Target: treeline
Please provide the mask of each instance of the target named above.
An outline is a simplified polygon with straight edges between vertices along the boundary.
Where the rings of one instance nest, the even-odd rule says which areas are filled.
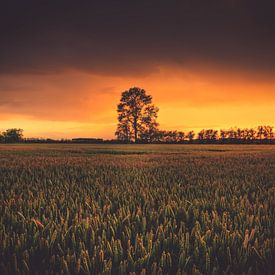
[[[138,143],[202,143],[202,144],[206,143],[237,144],[248,144],[252,143],[259,144],[259,143],[266,144],[275,143],[275,136],[272,126],[259,126],[256,128],[231,128],[226,130],[224,129],[219,130],[213,129],[203,129],[196,134],[194,131],[185,132],[181,131],[168,131],[156,130],[154,134],[151,134],[143,139],[138,140]]]
[[[185,132],[179,131],[164,131],[159,129],[159,124],[157,120],[159,108],[154,105],[152,100],[152,96],[147,94],[144,89],[138,87],[134,87],[122,92],[120,100],[117,106],[117,116],[118,122],[115,134],[118,140],[125,143],[274,143],[274,135],[272,126],[259,126],[256,128],[231,128],[226,130],[206,129],[201,130],[196,135],[194,131]]]
[[[156,130],[147,135],[144,133],[140,139],[135,142],[130,140],[108,139],[96,138],[80,138],[66,139],[34,138],[23,138],[23,129],[9,129],[0,134],[0,143],[60,143],[97,144],[101,143],[112,144],[125,144],[129,143],[152,144],[209,144],[275,144],[275,134],[272,126],[259,126],[255,128],[232,128],[225,130],[203,129],[197,133],[193,131],[184,132],[182,131],[174,131]]]

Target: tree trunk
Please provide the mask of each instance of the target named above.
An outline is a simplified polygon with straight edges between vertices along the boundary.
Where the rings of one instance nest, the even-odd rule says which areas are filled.
[[[137,140],[137,118],[134,118],[133,129],[134,127],[134,141],[136,144]]]

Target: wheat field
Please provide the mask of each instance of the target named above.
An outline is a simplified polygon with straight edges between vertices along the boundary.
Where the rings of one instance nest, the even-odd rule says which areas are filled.
[[[263,145],[78,145],[61,144],[40,145],[0,145],[0,274],[260,274],[272,274],[275,257],[275,146]]]

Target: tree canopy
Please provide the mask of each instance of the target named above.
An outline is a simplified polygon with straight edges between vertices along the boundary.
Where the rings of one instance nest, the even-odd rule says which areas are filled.
[[[152,96],[147,94],[145,90],[137,87],[133,87],[128,90],[124,91],[121,96],[120,102],[117,106],[118,120],[116,135],[119,140],[130,142],[138,142],[139,140],[146,141],[151,141],[154,137],[158,126],[157,119],[158,108],[152,104]]]
[[[13,129],[8,129],[0,135],[0,141],[3,140],[5,142],[9,143],[13,143],[22,141],[23,137],[23,130],[21,129],[11,128]]]

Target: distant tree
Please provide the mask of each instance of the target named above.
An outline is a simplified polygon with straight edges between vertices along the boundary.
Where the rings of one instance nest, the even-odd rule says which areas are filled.
[[[244,131],[240,128],[238,128],[238,129],[234,131],[233,129],[232,131],[233,133],[232,138],[234,138],[234,137],[239,140],[242,140],[244,136]]]
[[[174,143],[178,142],[177,141],[177,135],[178,137],[177,131],[169,131],[169,142]]]
[[[21,129],[11,128],[13,129],[8,129],[2,134],[5,142],[10,143],[14,143],[22,141],[23,137],[23,130]]]
[[[217,140],[218,136],[218,131],[216,130],[211,129],[207,129],[205,132],[205,136],[206,140],[213,141],[213,140]]]
[[[154,141],[159,142],[164,142],[164,131],[162,130],[157,130],[155,133],[155,137]]]
[[[228,135],[226,130],[221,129],[220,132],[220,139],[223,140],[227,139]]]
[[[4,142],[4,137],[2,133],[0,133],[0,142]]]
[[[201,130],[198,134],[198,140],[202,141],[211,142],[216,141],[218,138],[218,132],[217,130],[209,129],[205,129]]]
[[[243,139],[246,141],[250,139],[249,130],[248,128],[244,128],[243,131]]]
[[[199,132],[198,133],[198,140],[205,140],[206,138],[205,134],[205,130],[203,129]]]
[[[249,130],[248,128],[247,134],[248,140],[252,140],[252,141],[256,139],[257,133],[257,132],[254,128],[250,128]]]
[[[264,130],[264,138],[270,141],[274,138],[273,127],[271,126],[263,126]]]
[[[180,141],[180,137],[179,132],[175,131],[168,131],[162,130],[164,131],[160,131],[161,135],[161,142],[170,143],[176,143]]]
[[[158,124],[156,120],[157,118],[158,108],[152,104],[152,96],[146,94],[146,90],[136,87],[135,87],[123,92],[121,96],[120,102],[117,107],[118,118],[118,122],[117,129],[115,134],[119,140],[130,141],[136,142],[141,139],[146,139],[150,140],[154,132],[156,132]]]
[[[178,142],[183,142],[185,138],[185,133],[181,131],[179,131],[178,134]]]
[[[171,143],[172,141],[173,136],[172,131],[164,131],[166,130],[162,131],[162,141],[167,143]]]
[[[192,142],[195,136],[195,135],[194,131],[190,131],[186,134],[186,138],[191,142]]]
[[[261,141],[264,137],[264,135],[265,131],[263,126],[258,126],[257,129],[257,136],[260,140]]]

